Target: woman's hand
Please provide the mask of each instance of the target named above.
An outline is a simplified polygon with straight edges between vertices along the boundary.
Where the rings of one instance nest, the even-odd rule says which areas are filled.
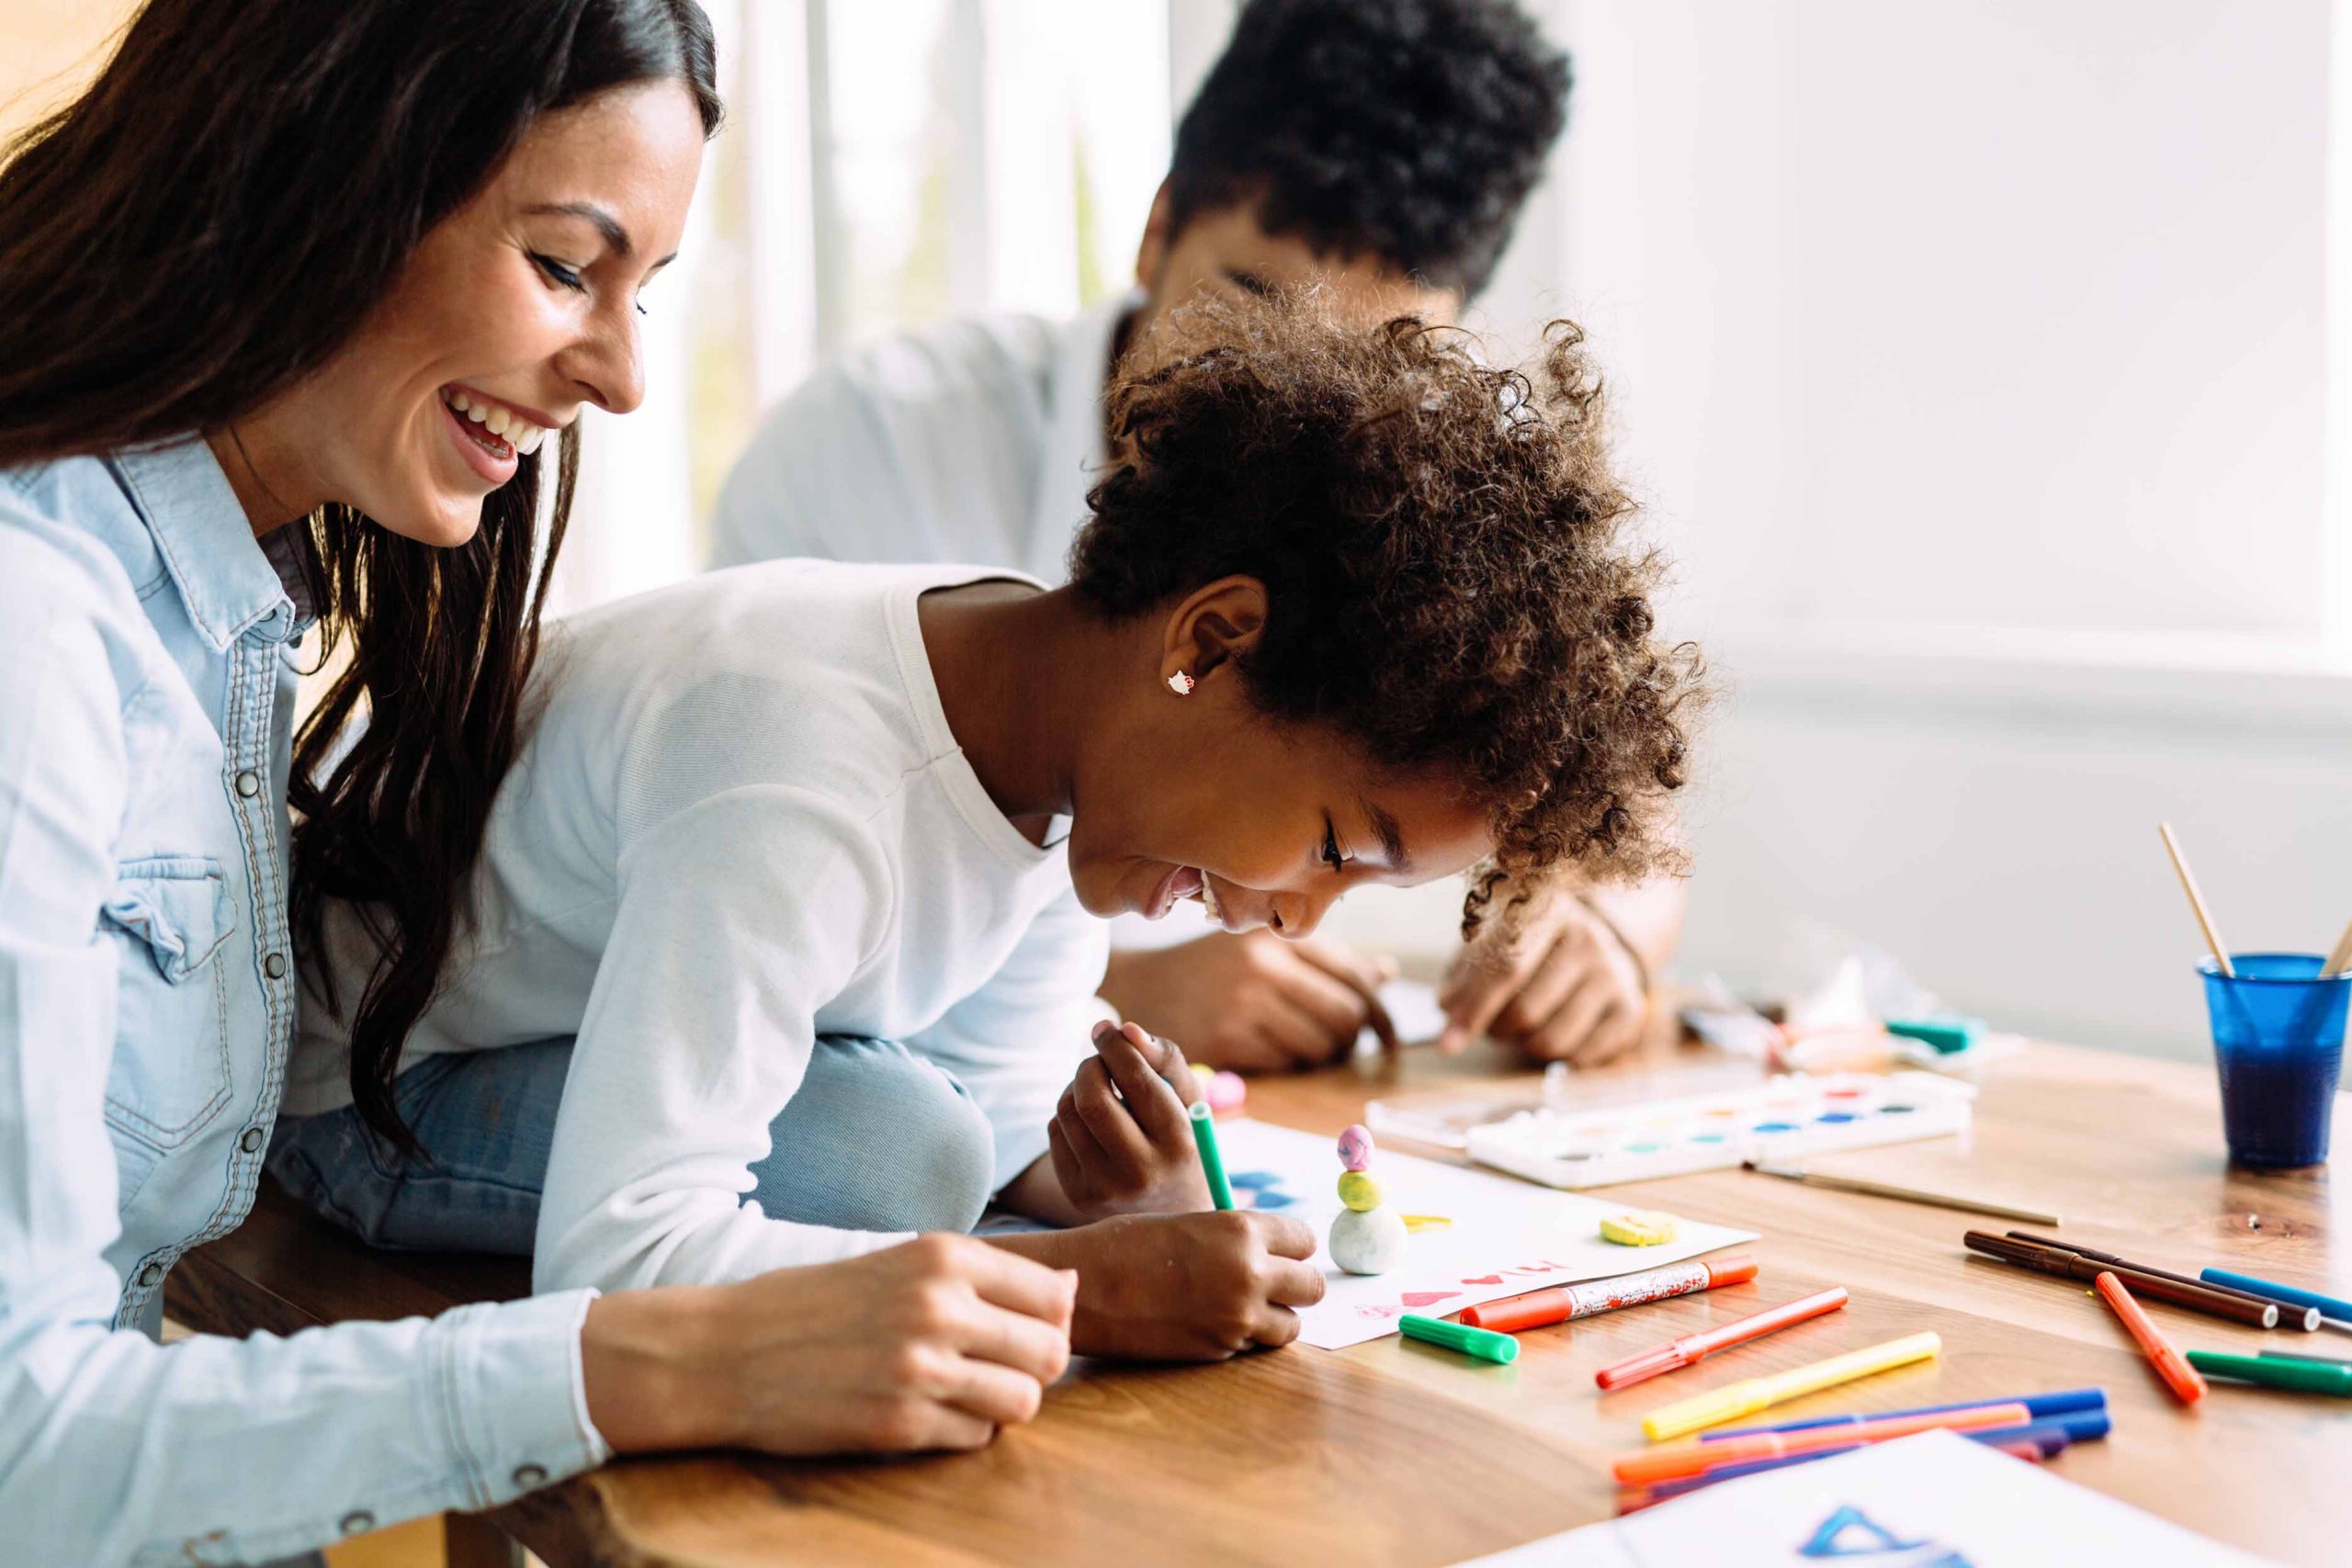
[[[1187,1361],[1219,1360],[1257,1346],[1286,1346],[1300,1331],[1294,1307],[1315,1304],[1325,1295],[1326,1279],[1310,1262],[1317,1240],[1307,1226],[1288,1217],[1238,1211],[1195,1213],[1118,1217],[1067,1232],[1001,1236],[995,1245],[1079,1271],[1080,1282],[1071,1332],[1073,1349],[1080,1354]]]
[[[1136,1024],[1115,1025],[1105,1020],[1093,1032],[1095,1057],[1081,1064],[1048,1126],[1050,1164],[1076,1222],[1121,1213],[1207,1210],[1212,1201],[1186,1111],[1202,1094],[1182,1053],[1172,1042],[1157,1040]]]
[[[1344,1055],[1367,1026],[1389,1047],[1396,1043],[1394,1026],[1377,994],[1379,985],[1394,976],[1394,964],[1372,960],[1316,938],[1293,942],[1263,931],[1245,933],[1214,933],[1168,949],[1114,952],[1101,992],[1123,1015],[1158,1032],[1185,1041],[1201,1062],[1249,1074],[1320,1066]]]
[[[1442,1050],[1456,1052],[1484,1032],[1535,1059],[1594,1066],[1626,1053],[1642,1041],[1647,1021],[1642,964],[1607,921],[1577,897],[1561,895],[1528,915],[1515,939],[1502,952],[1464,951],[1439,1000],[1450,1021],[1439,1043]]]
[[[854,1259],[778,1270],[730,1286],[670,1288],[608,1294],[592,1303],[581,1335],[586,1391],[592,1420],[617,1452],[731,1445],[779,1454],[884,1453],[980,1448],[1004,1425],[1026,1422],[1067,1365],[1077,1277],[965,1236],[933,1234]]]

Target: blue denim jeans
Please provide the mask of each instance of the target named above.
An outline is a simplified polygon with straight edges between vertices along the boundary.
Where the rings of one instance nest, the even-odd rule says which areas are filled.
[[[473,1251],[525,1256],[531,1254],[557,1111],[570,1062],[571,1041],[566,1039],[426,1058],[397,1077],[394,1097],[426,1157],[408,1159],[370,1134],[354,1109],[280,1121],[268,1168],[304,1204],[374,1246],[395,1249]],[[970,1230],[994,1187],[992,1137],[986,1118],[954,1077],[892,1042],[827,1036],[817,1041],[802,1087],[771,1127],[772,1152],[752,1168],[755,1201],[772,1217],[842,1229],[883,1231]]]

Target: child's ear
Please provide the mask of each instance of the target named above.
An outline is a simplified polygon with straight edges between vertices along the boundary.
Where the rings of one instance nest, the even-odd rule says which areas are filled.
[[[1263,635],[1268,605],[1265,586],[1254,578],[1235,575],[1206,585],[1182,600],[1166,625],[1160,678],[1166,683],[1181,673],[1194,685],[1256,648]]]

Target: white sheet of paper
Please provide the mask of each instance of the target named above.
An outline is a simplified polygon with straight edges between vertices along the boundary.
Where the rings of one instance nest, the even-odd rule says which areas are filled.
[[[1336,1269],[1328,1255],[1328,1229],[1341,1208],[1336,1181],[1343,1170],[1334,1140],[1246,1120],[1218,1122],[1218,1137],[1227,1170],[1245,1205],[1295,1216],[1314,1229],[1319,1246],[1315,1260],[1329,1282],[1324,1302],[1300,1311],[1302,1342],[1331,1349],[1393,1334],[1397,1317],[1408,1311],[1438,1315],[1525,1291],[1645,1270],[1756,1238],[1754,1234],[1683,1220],[1674,1242],[1631,1248],[1600,1239],[1599,1223],[1627,1205],[1546,1189],[1484,1170],[1444,1165],[1383,1147],[1375,1152],[1369,1172],[1380,1184],[1385,1203],[1405,1214],[1444,1215],[1453,1225],[1412,1235],[1404,1266],[1382,1276],[1354,1276]]]
[[[1724,1483],[1653,1508],[1475,1560],[1476,1568],[1679,1568],[1690,1563],[1738,1562],[1745,1568],[1815,1568],[1823,1563],[1857,1562],[1881,1568],[2010,1568],[2130,1562],[2136,1568],[2258,1568],[2264,1562],[2061,1478],[2063,1456],[2052,1470],[2029,1464],[1946,1431],[1929,1431],[1825,1460]]]

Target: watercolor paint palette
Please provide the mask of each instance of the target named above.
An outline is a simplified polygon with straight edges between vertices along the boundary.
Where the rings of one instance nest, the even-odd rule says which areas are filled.
[[[1828,1152],[1903,1143],[1960,1134],[1969,1127],[1975,1089],[1931,1073],[1904,1072],[1886,1076],[1859,1073],[1781,1077],[1753,1087],[1633,1106],[1532,1110],[1467,1131],[1466,1152],[1478,1162],[1555,1188],[1579,1189],[1739,1166],[1743,1161],[1776,1162]]]

